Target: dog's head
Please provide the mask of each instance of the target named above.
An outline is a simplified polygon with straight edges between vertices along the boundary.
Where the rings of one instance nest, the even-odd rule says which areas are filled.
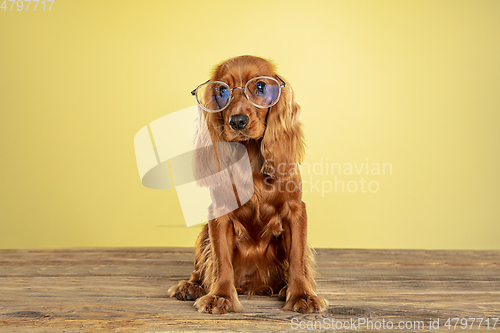
[[[262,159],[261,172],[273,177],[287,178],[291,168],[296,168],[301,161],[304,150],[303,137],[299,117],[300,107],[295,101],[292,88],[286,80],[276,74],[274,64],[262,58],[251,56],[241,56],[224,61],[218,65],[213,72],[211,79],[193,91],[203,109],[210,136],[211,142],[247,142],[253,140],[260,145],[260,153],[258,158]],[[202,140],[203,136],[198,135],[198,140]]]

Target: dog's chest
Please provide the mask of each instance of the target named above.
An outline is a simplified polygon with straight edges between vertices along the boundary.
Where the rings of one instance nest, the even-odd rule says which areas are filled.
[[[280,208],[280,204],[272,202],[266,198],[260,193],[256,192],[249,202],[244,205],[234,212],[234,217],[233,222],[236,239],[237,242],[249,242],[253,244],[265,246],[275,237],[279,236],[283,230],[282,220],[279,213]]]

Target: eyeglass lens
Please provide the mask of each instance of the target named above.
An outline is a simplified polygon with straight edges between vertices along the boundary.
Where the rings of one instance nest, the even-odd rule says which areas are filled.
[[[272,78],[262,77],[257,77],[248,81],[245,87],[245,93],[249,101],[260,107],[269,107],[276,103],[280,95],[280,86],[279,82]],[[196,92],[198,103],[206,109],[215,112],[223,109],[231,102],[231,88],[226,84],[222,82],[207,82],[199,87]]]

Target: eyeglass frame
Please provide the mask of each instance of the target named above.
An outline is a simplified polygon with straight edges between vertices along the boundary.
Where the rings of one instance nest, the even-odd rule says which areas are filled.
[[[211,81],[209,80],[201,84],[191,92],[191,95],[195,96],[198,104],[202,109],[210,113],[215,113],[220,112],[226,109],[230,104],[234,98],[232,93],[234,89],[244,89],[244,94],[247,100],[253,105],[259,108],[269,108],[275,105],[279,100],[281,96],[281,88],[286,87],[286,83],[277,75],[276,76],[280,81],[276,80],[276,78],[268,76],[258,76],[248,80],[244,87],[239,87],[239,86],[232,88],[226,82],[220,81]],[[262,106],[258,105],[251,101],[247,94],[247,86],[249,82],[255,79],[260,79],[258,78],[263,78],[275,80],[279,84],[281,80],[281,82],[278,96],[275,102],[268,106]],[[216,111],[210,110],[204,107],[199,101],[197,92],[200,87],[208,83],[221,83],[229,87],[230,93],[230,99],[223,108]]]

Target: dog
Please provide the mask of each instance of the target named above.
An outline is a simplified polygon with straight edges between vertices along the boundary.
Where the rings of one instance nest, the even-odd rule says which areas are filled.
[[[315,275],[313,254],[307,243],[307,225],[306,206],[302,200],[301,179],[298,167],[304,153],[303,133],[299,119],[300,108],[295,100],[292,88],[286,80],[276,74],[275,67],[271,62],[259,57],[245,55],[229,59],[216,66],[210,80],[202,84],[192,92],[202,109],[208,129],[208,134],[198,131],[195,141],[234,142],[245,146],[250,161],[253,185],[253,194],[248,202],[228,214],[211,219],[204,227],[196,242],[194,269],[189,280],[184,280],[169,289],[169,296],[186,301],[196,300],[194,306],[201,312],[220,314],[230,312],[241,312],[243,308],[237,294],[258,295],[278,295],[278,299],[284,302],[283,310],[307,313],[324,311],[328,305],[327,301],[315,293]]]

